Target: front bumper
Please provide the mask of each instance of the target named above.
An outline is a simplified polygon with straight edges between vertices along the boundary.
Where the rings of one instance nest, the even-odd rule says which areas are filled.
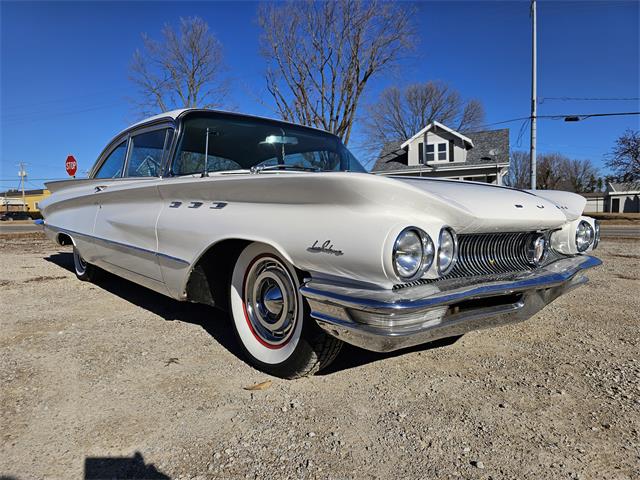
[[[396,290],[375,290],[336,285],[316,280],[310,280],[301,287],[301,293],[309,302],[312,316],[323,330],[335,337],[348,343],[370,350],[382,352],[391,351],[443,338],[460,335],[467,332],[526,320],[561,295],[588,281],[582,271],[602,264],[599,259],[589,256],[576,256],[556,261],[538,270],[486,277],[452,279]]]

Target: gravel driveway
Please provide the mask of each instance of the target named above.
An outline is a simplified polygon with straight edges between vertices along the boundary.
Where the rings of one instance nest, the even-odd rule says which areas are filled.
[[[40,235],[0,235],[0,378],[0,477],[19,478],[253,478],[450,478],[613,479],[640,478],[640,241],[605,241],[598,252],[605,264],[590,272],[591,283],[561,298],[526,323],[469,334],[451,346],[424,346],[388,356],[346,347],[330,370],[312,378],[292,382],[268,377],[242,362],[226,316],[206,307],[178,303],[110,275],[95,285],[75,280],[70,249],[51,245]],[[244,387],[268,380],[273,383],[265,390],[247,391]]]

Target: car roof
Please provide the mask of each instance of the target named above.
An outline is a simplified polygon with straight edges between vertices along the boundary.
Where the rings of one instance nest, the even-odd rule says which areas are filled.
[[[263,116],[254,115],[217,109],[187,108],[177,109],[161,113],[144,119],[131,125],[118,133],[117,137],[126,132],[139,126],[164,120],[175,121],[185,114],[197,112],[205,113],[209,112],[237,116],[237,117],[267,120],[318,131],[326,134],[335,135],[330,132],[316,127],[307,126],[284,120]]]

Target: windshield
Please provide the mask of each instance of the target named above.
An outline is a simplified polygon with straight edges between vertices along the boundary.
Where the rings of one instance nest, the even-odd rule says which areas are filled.
[[[208,172],[256,169],[275,170],[281,168],[320,171],[346,171],[365,172],[365,170],[338,138],[330,134],[266,119],[245,118],[223,113],[207,113],[189,116],[185,119],[183,131],[173,165],[173,174],[178,175],[194,174]],[[207,156],[205,150],[208,143]]]

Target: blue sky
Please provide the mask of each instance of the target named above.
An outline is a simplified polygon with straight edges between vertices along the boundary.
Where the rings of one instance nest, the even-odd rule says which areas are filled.
[[[30,188],[42,185],[42,179],[65,177],[64,160],[69,153],[77,157],[80,172],[88,170],[103,147],[113,135],[137,118],[127,99],[137,94],[128,79],[128,69],[133,51],[141,46],[141,31],[157,38],[163,23],[176,23],[180,16],[201,16],[222,44],[233,90],[228,102],[236,111],[274,116],[273,106],[264,85],[264,62],[259,53],[259,29],[255,21],[257,4],[252,2],[89,2],[0,2],[0,114],[0,190],[18,186],[17,162],[26,161]],[[425,2],[417,4],[416,23],[421,34],[414,53],[403,60],[399,69],[371,82],[364,102],[372,102],[384,87],[439,79],[458,89],[464,97],[480,99],[485,106],[487,124],[530,115],[530,32],[529,1],[502,2]],[[633,1],[578,2],[542,1],[538,5],[539,97],[640,98],[639,29],[640,3]],[[575,124],[554,120],[539,120],[538,152],[558,151],[572,157],[590,159],[606,173],[602,157],[611,149],[617,137],[627,128],[640,129],[639,116],[589,119]],[[539,115],[634,111],[640,110],[639,101],[566,101],[546,99],[539,104]],[[510,127],[512,149],[529,149],[528,129],[519,137],[520,121],[492,128]],[[351,147],[358,153],[358,131]]]

